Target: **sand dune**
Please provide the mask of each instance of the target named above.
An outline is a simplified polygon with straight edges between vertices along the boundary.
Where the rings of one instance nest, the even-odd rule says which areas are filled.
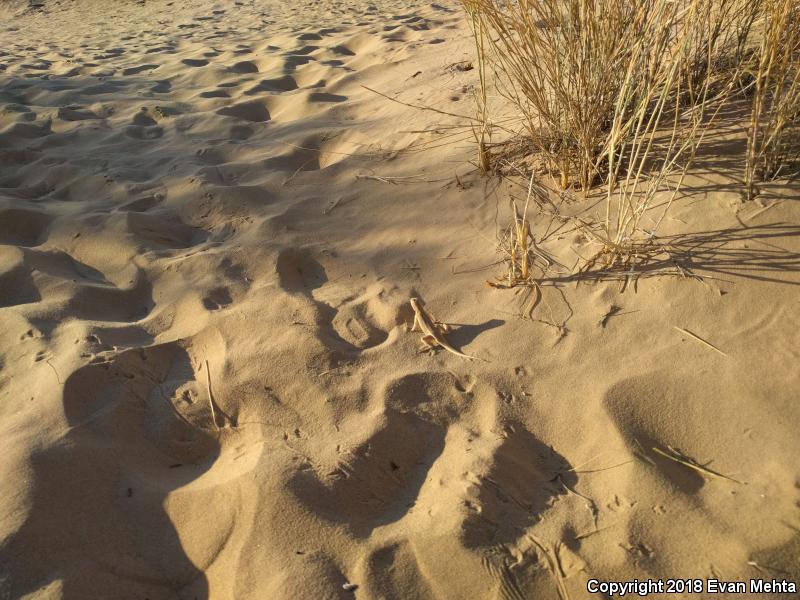
[[[664,228],[703,278],[645,277],[621,293],[618,281],[552,281],[533,320],[524,317],[519,296],[485,286],[498,272],[495,235],[507,218],[512,182],[481,178],[470,162],[476,153],[468,135],[452,139],[427,132],[453,120],[392,102],[364,87],[457,114],[471,114],[476,71],[452,66],[471,57],[470,35],[457,5],[413,1],[280,3],[246,0],[96,2],[3,3],[0,36],[0,473],[0,595],[9,598],[250,598],[501,599],[587,597],[586,579],[800,577],[800,437],[800,370],[800,212],[797,183],[766,188],[759,205],[741,203],[733,175],[708,151]],[[419,335],[406,332],[412,296],[421,296],[435,315],[455,325],[451,343],[482,361],[418,353]],[[572,266],[581,241],[569,231],[551,238],[548,250]],[[676,448],[730,479],[707,477],[652,450]]]

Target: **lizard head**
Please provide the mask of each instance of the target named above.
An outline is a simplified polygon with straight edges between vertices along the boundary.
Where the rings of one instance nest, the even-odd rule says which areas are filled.
[[[420,307],[422,303],[421,302],[418,298],[414,297],[410,298],[410,303],[412,307],[416,310]]]

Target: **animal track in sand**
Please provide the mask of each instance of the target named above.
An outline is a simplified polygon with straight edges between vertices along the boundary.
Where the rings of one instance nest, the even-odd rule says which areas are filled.
[[[365,349],[377,346],[383,343],[388,337],[388,332],[376,327],[364,313],[363,307],[357,307],[346,311],[338,311],[332,321],[332,326],[339,336],[353,346],[361,349]]]
[[[388,340],[390,330],[396,325],[393,307],[382,298],[382,288],[378,287],[353,297],[352,291],[335,285],[328,285],[328,278],[323,266],[315,260],[307,250],[287,249],[279,254],[276,268],[280,286],[288,292],[301,293],[313,304],[316,316],[316,324],[320,329],[322,341],[333,349],[349,353],[358,353],[379,346]]]
[[[153,483],[171,485],[170,479],[190,477],[191,465],[206,466],[216,457],[216,445],[205,386],[196,372],[190,356],[181,344],[174,342],[146,348],[125,350],[107,361],[82,367],[68,377],[64,386],[65,413],[72,429],[90,431],[92,435],[103,438],[109,435],[124,454],[118,458],[128,461],[128,466]],[[169,468],[176,463],[190,467],[182,471]]]

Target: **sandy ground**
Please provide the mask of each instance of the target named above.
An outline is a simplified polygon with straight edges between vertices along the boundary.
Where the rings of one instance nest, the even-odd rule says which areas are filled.
[[[475,73],[455,64],[471,58],[470,35],[455,4],[418,2],[96,1],[0,5],[0,508],[0,598],[434,599],[587,597],[586,579],[697,577],[800,579],[800,293],[800,185],[769,185],[758,203],[742,204],[729,151],[744,139],[736,122],[713,137],[663,229],[697,277],[644,277],[621,293],[618,281],[579,281],[567,273],[550,277],[532,319],[524,316],[521,296],[485,285],[503,270],[496,249],[497,228],[508,224],[510,194],[523,195],[513,183],[477,175],[468,137],[420,132],[458,121],[395,103],[361,86],[453,113],[471,114]],[[406,332],[412,295],[422,297],[436,317],[453,324],[452,345],[483,360],[418,353],[420,335]],[[577,233],[550,234],[544,248],[568,266],[593,250]],[[730,479],[701,474],[658,453],[672,447]],[[534,216],[538,236],[551,224]]]

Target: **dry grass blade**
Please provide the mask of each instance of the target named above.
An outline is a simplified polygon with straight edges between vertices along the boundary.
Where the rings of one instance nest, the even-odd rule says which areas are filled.
[[[526,311],[530,317],[541,301],[543,296],[536,274],[540,276],[552,267],[554,263],[538,246],[527,215],[533,193],[534,180],[532,175],[529,182],[527,198],[521,213],[517,206],[516,201],[512,201],[512,208],[514,216],[514,221],[500,237],[498,247],[503,256],[507,269],[506,274],[486,282],[493,288],[508,289],[520,287],[529,288],[530,293],[526,295],[523,303],[529,305]]]
[[[725,352],[721,350],[709,342],[703,339],[690,331],[680,327],[674,326],[676,330],[687,335],[709,348],[722,355],[726,357],[728,356]]]
[[[467,115],[464,115],[441,110],[433,107],[416,104],[411,103],[399,100],[379,91],[365,85],[360,85],[365,89],[380,96],[398,104],[419,110],[428,111],[447,116],[471,121],[473,118]]]
[[[744,486],[744,482],[735,479],[712,470],[698,463],[674,448],[668,446],[668,452],[655,447],[651,449],[658,454],[668,459],[683,465],[700,473],[709,477],[730,481]]]
[[[554,577],[559,597],[562,600],[569,600],[570,596],[564,580],[565,578],[558,555],[558,546],[551,548],[542,542],[532,534],[528,534],[527,536],[543,554],[547,563],[548,568]]]
[[[612,524],[601,528],[599,528],[580,534],[576,534],[574,537],[575,540],[580,540],[585,539],[591,536],[604,531],[611,529],[616,526],[616,524]]]
[[[216,416],[215,405],[211,384],[210,368],[208,360],[205,360],[206,373],[207,383],[207,390],[210,409],[212,420],[214,426],[218,431],[220,428]]]

